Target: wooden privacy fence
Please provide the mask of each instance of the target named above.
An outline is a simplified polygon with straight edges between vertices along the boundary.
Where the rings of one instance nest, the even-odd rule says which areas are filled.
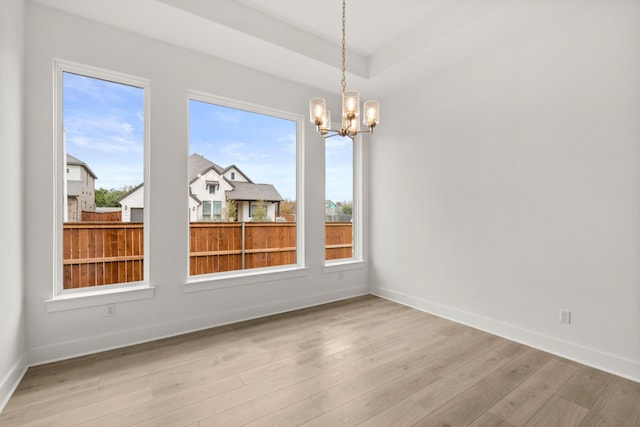
[[[101,212],[81,211],[81,221],[86,222],[120,222],[122,217],[121,211],[105,212]]]
[[[190,223],[190,275],[195,275],[228,271],[292,264],[296,264],[296,223],[281,223],[269,222],[267,223]]]
[[[271,222],[265,223],[239,223],[195,222],[190,224],[190,258],[189,275],[196,275],[272,266],[296,264],[296,224]],[[139,281],[143,280],[143,223],[104,222],[64,223],[63,277],[65,289]],[[352,223],[326,223],[326,260],[352,257]]]
[[[353,257],[353,247],[352,222],[327,222],[325,225],[325,259],[329,260],[350,258]]]
[[[143,223],[104,222],[64,223],[63,236],[64,240],[63,253],[63,279],[64,289],[96,286],[117,283],[122,283],[143,280]]]

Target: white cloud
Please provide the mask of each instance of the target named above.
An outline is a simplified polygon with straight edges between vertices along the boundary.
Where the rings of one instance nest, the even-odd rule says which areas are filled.
[[[74,116],[74,118],[65,123],[65,127],[68,145],[75,145],[79,147],[100,151],[131,152],[143,152],[143,141],[141,136],[135,136],[135,127],[128,122],[117,117],[82,117]]]
[[[285,144],[286,149],[291,153],[295,153],[296,151],[296,134],[294,133],[289,133],[285,134],[281,134],[281,135],[277,137],[277,142]]]
[[[214,116],[215,118],[224,123],[239,123],[240,121],[240,117],[236,114],[234,114],[219,110],[216,110]]]
[[[224,154],[228,156],[231,162],[240,161],[244,162],[250,160],[247,151],[243,148],[247,145],[242,142],[233,142],[224,145],[221,150]]]

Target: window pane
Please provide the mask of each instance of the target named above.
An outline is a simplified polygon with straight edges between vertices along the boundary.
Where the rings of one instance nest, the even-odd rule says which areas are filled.
[[[325,139],[325,259],[329,260],[350,258],[354,257],[353,246],[353,210],[354,142],[348,137],[336,137]]]
[[[211,215],[211,201],[204,201],[202,202],[203,210],[203,216],[206,217],[210,217]]]
[[[191,99],[189,103],[190,155],[188,161],[189,183],[190,247],[190,276],[228,271],[293,264],[297,262],[296,244],[297,236],[295,200],[296,192],[296,121]],[[215,185],[215,192],[209,189]]]
[[[112,284],[143,281],[144,267],[143,211],[144,196],[142,184],[144,173],[144,89],[119,83],[68,72],[62,72],[62,120],[64,129],[63,146],[63,192],[60,196],[64,205],[63,216],[63,289],[91,287]]]

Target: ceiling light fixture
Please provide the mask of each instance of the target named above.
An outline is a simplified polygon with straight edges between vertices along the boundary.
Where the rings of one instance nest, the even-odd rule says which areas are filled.
[[[341,67],[342,109],[341,129],[332,129],[330,112],[326,107],[326,101],[322,98],[314,98],[310,100],[310,119],[311,123],[315,124],[317,130],[324,138],[328,138],[339,135],[343,137],[347,136],[354,140],[355,136],[360,133],[373,133],[373,129],[379,122],[379,101],[365,101],[363,108],[364,112],[363,119],[363,123],[367,128],[367,130],[360,130],[359,123],[360,110],[359,107],[359,92],[346,89],[346,79],[345,75],[346,67],[346,44],[345,39],[346,17],[346,0],[342,0],[342,30]]]

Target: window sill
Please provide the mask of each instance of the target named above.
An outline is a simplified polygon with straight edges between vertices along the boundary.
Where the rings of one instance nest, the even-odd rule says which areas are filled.
[[[52,298],[45,301],[47,312],[54,312],[78,309],[102,305],[146,299],[150,299],[154,297],[155,287],[144,284],[91,291],[70,293],[60,295]]]
[[[323,273],[326,274],[336,272],[353,270],[364,269],[366,265],[366,261],[363,260],[348,259],[344,260],[337,260],[327,261],[323,267]]]
[[[197,276],[191,276],[184,285],[182,289],[184,293],[189,293],[205,291],[237,286],[248,285],[272,281],[289,279],[308,275],[308,268],[295,265],[281,268],[264,268],[222,273],[216,273],[215,275]]]
[[[367,263],[366,261],[355,259],[348,259],[344,260],[326,261],[321,271],[325,274],[334,273],[340,271],[356,270],[360,270],[364,269]]]

